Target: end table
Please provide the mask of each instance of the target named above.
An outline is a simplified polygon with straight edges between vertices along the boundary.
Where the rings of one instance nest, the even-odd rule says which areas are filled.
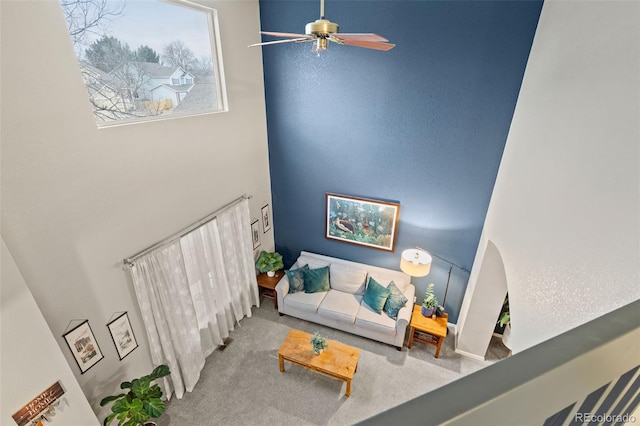
[[[413,311],[410,324],[409,340],[407,346],[410,350],[414,339],[436,346],[435,358],[438,358],[443,341],[447,334],[448,313],[444,313],[442,317],[437,317],[434,319],[422,315],[420,305],[414,305]],[[432,338],[423,338],[415,335],[416,331],[427,334]]]
[[[274,300],[274,305],[275,309],[279,308],[277,307],[277,295],[275,289],[275,287],[282,277],[283,277],[284,273],[282,270],[278,270],[273,277],[269,277],[266,273],[260,273],[257,277],[257,281],[259,288],[260,295],[270,299]]]

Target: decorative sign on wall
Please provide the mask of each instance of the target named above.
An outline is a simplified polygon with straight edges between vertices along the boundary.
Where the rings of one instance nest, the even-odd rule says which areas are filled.
[[[396,231],[401,204],[326,193],[326,238],[370,247],[383,250],[394,251]]]
[[[30,421],[38,417],[42,412],[46,410],[65,393],[60,382],[58,381],[51,386],[23,407],[19,411],[12,415],[12,417],[16,423],[20,426],[28,425]]]

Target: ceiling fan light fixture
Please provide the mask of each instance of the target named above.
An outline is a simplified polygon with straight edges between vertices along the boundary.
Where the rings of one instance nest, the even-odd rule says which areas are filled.
[[[328,39],[323,37],[321,37],[316,39],[314,49],[315,52],[323,51],[327,49],[328,45]]]
[[[330,34],[334,34],[339,32],[339,25],[328,20],[324,19],[320,19],[306,24],[305,28],[305,32],[307,35],[326,36]]]

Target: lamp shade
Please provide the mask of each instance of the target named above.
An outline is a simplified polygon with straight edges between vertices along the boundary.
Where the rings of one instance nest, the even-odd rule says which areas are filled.
[[[417,249],[407,249],[402,252],[401,259],[400,269],[404,272],[411,276],[418,277],[429,275],[432,258],[430,254],[423,250],[415,248]]]

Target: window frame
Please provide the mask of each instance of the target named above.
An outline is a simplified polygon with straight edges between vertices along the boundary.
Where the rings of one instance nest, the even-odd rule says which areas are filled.
[[[186,0],[153,0],[156,2],[168,4],[177,7],[182,7],[200,13],[204,13],[206,17],[206,31],[209,37],[210,55],[215,91],[215,101],[212,109],[204,108],[198,111],[174,112],[167,114],[150,115],[139,117],[131,117],[117,118],[103,122],[96,114],[97,108],[92,99],[92,87],[85,81],[91,114],[98,129],[105,129],[119,126],[153,122],[163,120],[174,119],[219,113],[228,111],[228,104],[219,27],[218,14],[216,9]],[[184,74],[170,78],[173,85],[198,84],[199,77],[190,73],[194,76]],[[80,57],[76,51],[76,61],[79,69],[84,78],[96,78],[87,71],[87,66],[82,63]],[[117,105],[111,112],[115,115],[127,113],[126,102],[122,102],[125,106],[122,110]],[[114,92],[125,90],[132,91],[131,87],[122,86],[110,89]],[[118,35],[123,32],[115,32],[111,34],[102,34],[112,36],[119,40]],[[136,92],[131,99],[137,100],[138,95]],[[156,102],[152,96],[149,102]],[[150,5],[155,4],[152,2],[144,3]],[[69,33],[70,40],[73,44],[71,35]],[[188,79],[192,83],[185,83]],[[104,80],[100,83],[104,86]]]

